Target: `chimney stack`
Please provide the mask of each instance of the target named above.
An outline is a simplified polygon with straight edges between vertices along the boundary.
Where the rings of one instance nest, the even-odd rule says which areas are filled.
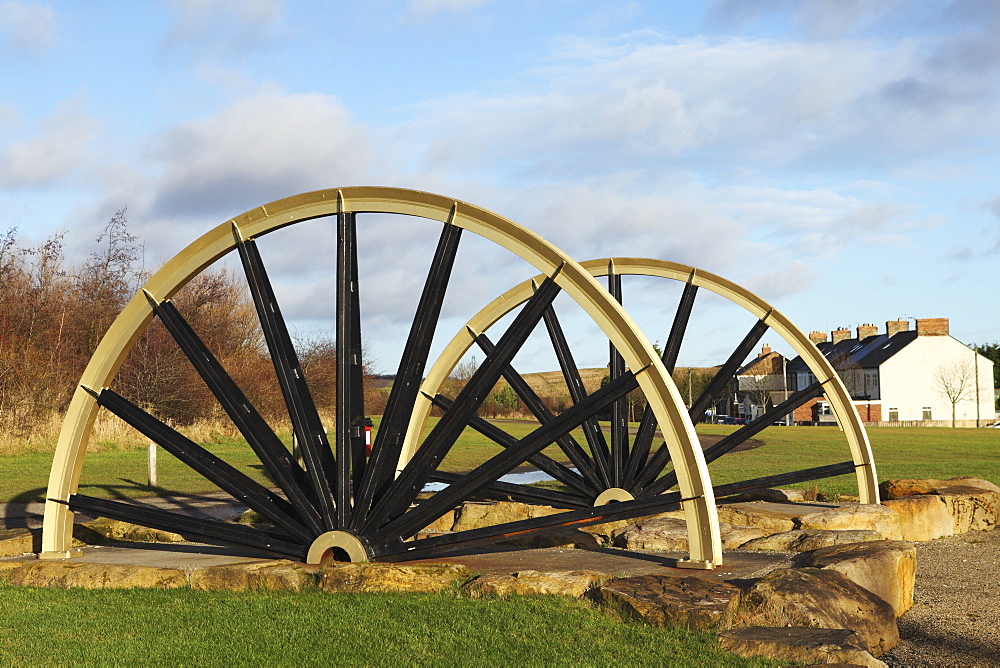
[[[878,328],[873,324],[865,324],[857,326],[857,338],[859,341],[878,334]]]
[[[832,332],[832,342],[835,344],[840,343],[840,342],[851,338],[851,330],[848,328],[840,328]]]
[[[763,344],[761,351],[761,356],[765,356],[770,354],[772,351],[771,347],[767,344]]]
[[[936,318],[932,319],[916,319],[916,330],[918,336],[945,336],[949,335],[949,320],[946,318]]]
[[[813,331],[809,335],[810,341],[815,345],[822,343],[827,341],[827,332]]]
[[[909,331],[909,321],[905,319],[898,319],[898,320],[886,322],[886,334],[891,337],[897,333]]]

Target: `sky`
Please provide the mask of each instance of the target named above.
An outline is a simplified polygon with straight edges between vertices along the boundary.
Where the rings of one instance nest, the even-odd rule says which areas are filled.
[[[711,271],[755,291],[808,333],[902,318],[950,318],[952,335],[967,344],[1000,341],[997,289],[1000,248],[1000,3],[965,0],[914,3],[892,0],[726,0],[676,3],[587,0],[383,0],[328,2],[282,0],[0,1],[0,231],[15,227],[25,245],[62,233],[70,259],[84,258],[114,212],[126,206],[130,229],[144,242],[144,264],[153,270],[203,233],[246,210],[299,192],[356,185],[386,185],[430,191],[485,207],[532,229],[578,261],[617,255],[673,260]],[[372,217],[359,223],[365,344],[377,371],[393,373],[441,225]],[[331,223],[321,219],[262,238],[260,246],[286,316],[301,337],[328,330],[333,310]],[[435,349],[492,298],[536,271],[483,240],[463,238]],[[721,299],[699,298],[679,364],[721,364],[753,321]],[[625,305],[651,340],[664,341],[680,291],[671,281],[627,279]],[[566,320],[579,367],[607,364],[607,342],[567,303]],[[527,372],[556,368],[536,336],[519,357]]]

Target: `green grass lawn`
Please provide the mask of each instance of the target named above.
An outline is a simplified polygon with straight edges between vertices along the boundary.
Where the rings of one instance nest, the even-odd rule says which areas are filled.
[[[456,595],[331,595],[313,591],[298,594],[136,590],[66,590],[11,587],[0,581],[0,665],[132,664],[171,665],[300,664],[393,665],[540,664],[721,666],[772,665],[721,654],[712,634],[660,629],[621,621],[579,602],[552,597],[473,600]],[[1000,483],[1000,430],[934,429],[869,429],[880,478],[976,476]],[[729,455],[709,465],[716,484],[849,460],[846,442],[837,428],[771,427],[758,436],[765,446]],[[160,455],[160,489],[146,487],[146,451],[105,447],[86,456],[80,491],[105,498],[138,497],[169,492],[207,492],[214,487],[162,451]],[[0,457],[0,501],[23,501],[43,498],[52,454],[35,452]],[[445,469],[467,470],[498,451],[498,447],[469,429],[445,460]],[[217,437],[205,447],[265,483],[261,468],[245,442]],[[856,491],[853,475],[816,482],[823,492],[851,494]],[[518,438],[532,431],[532,422],[503,423],[503,428]],[[703,424],[702,433],[725,434],[736,427]],[[555,447],[547,451],[563,461]]]
[[[327,594],[316,590],[297,593],[265,592],[204,592],[189,590],[122,590],[42,589],[16,587],[0,584],[0,665],[179,665],[202,666],[271,665],[476,666],[493,665],[769,666],[782,664],[731,656],[719,650],[713,633],[654,628],[636,623],[623,623],[608,614],[567,598],[547,596],[473,600],[452,594]]]
[[[872,428],[867,431],[873,448],[879,480],[894,478],[946,478],[961,475],[974,475],[1000,484],[1000,430],[984,429],[908,428]],[[756,436],[765,446],[726,455],[708,466],[714,485],[845,461],[851,459],[843,433],[835,427],[770,427]],[[147,487],[146,451],[142,449],[118,449],[106,446],[85,456],[80,492],[103,498],[138,498],[169,493],[194,493],[216,491],[213,485],[161,449],[159,457],[159,489]],[[53,456],[46,451],[0,457],[0,502],[42,500]],[[498,446],[468,427],[444,461],[443,470],[467,471],[501,450]],[[243,440],[220,437],[205,445],[209,450],[261,482],[267,482],[259,461]],[[803,488],[816,484],[821,491],[836,494],[856,494],[856,483],[853,474],[796,485]],[[527,420],[501,423],[501,428],[516,437],[526,436],[537,424]],[[698,425],[699,433],[726,434],[738,428],[725,425]],[[544,452],[565,464],[567,459],[558,448],[552,445]]]

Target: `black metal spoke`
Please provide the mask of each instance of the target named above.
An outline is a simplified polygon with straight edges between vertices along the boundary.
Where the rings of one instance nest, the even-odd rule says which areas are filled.
[[[744,360],[762,337],[769,327],[764,318],[758,321],[751,329],[713,378],[689,410],[689,415],[693,423],[697,424],[704,420],[706,410],[732,379]]]
[[[570,408],[548,423],[539,427],[529,435],[519,441],[516,447],[506,449],[472,471],[463,475],[455,482],[418,506],[387,524],[379,533],[375,540],[410,536],[454,507],[463,499],[478,492],[482,488],[496,481],[527,459],[552,443],[561,435],[567,433],[578,426],[583,420],[606,407],[638,386],[633,374],[627,373],[591,395],[583,402]]]
[[[334,530],[336,518],[329,477],[335,471],[335,463],[326,434],[307,385],[296,353],[255,242],[241,239],[236,229],[237,245],[268,348],[289,414],[298,446],[302,454],[309,480],[312,486],[320,516],[327,530]]]
[[[712,488],[717,498],[752,489],[767,488],[833,477],[853,473],[858,466],[852,460],[835,464],[827,465],[791,472],[720,485]],[[655,496],[643,498],[657,498]]]
[[[740,428],[706,449],[704,454],[706,463],[712,462],[774,423],[775,421],[784,417],[806,402],[822,394],[822,383],[815,382],[805,389],[795,392],[784,401]]]
[[[155,529],[179,533],[189,540],[199,540],[210,543],[248,547],[284,558],[304,561],[309,546],[289,541],[252,527],[207,518],[195,517],[142,505],[106,500],[79,494],[74,494],[69,497],[68,505],[71,511],[96,514],[110,519],[128,522]]]
[[[535,518],[504,524],[420,539],[415,541],[383,546],[378,556],[388,561],[399,561],[430,558],[465,548],[519,538],[561,527],[577,528],[599,523],[633,518],[679,508],[683,499],[679,492],[670,492],[602,506]],[[852,473],[857,465],[849,461],[788,473],[715,486],[713,492],[720,497],[751,489],[770,487],[832,477]]]
[[[776,419],[780,419],[807,401],[822,393],[822,385],[818,381],[808,387],[795,393],[783,402],[735,431],[727,435],[705,450],[704,455],[706,463],[710,463],[732,450],[772,424]],[[667,490],[674,486],[677,481],[676,473],[671,472],[641,491],[641,495],[656,494]]]
[[[337,362],[336,445],[336,475],[334,489],[337,513],[337,528],[346,528],[351,521],[351,501],[355,490],[352,481],[352,468],[360,484],[365,464],[364,419],[364,398],[362,372],[361,327],[357,260],[356,221],[354,213],[339,213],[337,217],[338,225],[336,338]]]
[[[539,453],[529,457],[527,461],[560,482],[574,489],[585,498],[593,500],[598,495],[600,490],[592,489],[578,473],[543,454]],[[479,417],[473,417],[470,421],[469,426],[504,448],[515,447],[518,442],[516,438],[495,425]],[[446,411],[454,404],[448,397],[439,394],[432,399],[433,404]]]
[[[532,504],[548,505],[561,508],[582,508],[589,507],[593,505],[577,497],[553,490],[521,484],[503,482],[499,480],[482,488],[478,493],[479,497],[497,500],[512,500]],[[462,474],[438,471],[432,474],[432,482],[456,483],[461,478]]]
[[[592,470],[586,466],[588,462],[582,449],[571,435],[567,434],[557,439],[556,443],[581,473],[578,475],[571,472],[573,481],[563,480],[567,484],[578,488],[581,493],[595,497],[605,488]],[[546,424],[555,417],[537,394],[517,371],[509,364],[502,375],[520,399],[541,424]],[[476,342],[486,355],[491,354],[495,347],[484,333],[476,337]],[[582,475],[586,475],[586,481],[580,480],[582,486],[578,486],[576,480],[581,478]]]
[[[460,549],[524,537],[557,528],[577,528],[605,522],[628,519],[679,508],[683,499],[678,492],[572,511],[420,539],[404,543],[384,544],[377,549],[377,556],[388,561],[401,561],[436,557]]]
[[[673,374],[698,289],[693,283],[686,283],[668,337],[664,346],[661,359],[668,373]],[[653,439],[655,435],[656,418],[651,408],[648,404],[644,409],[643,414],[626,467],[625,481],[628,486],[634,485],[639,471],[647,462]]]
[[[423,289],[384,412],[382,421],[373,442],[371,459],[365,471],[360,489],[356,496],[352,524],[354,528],[360,527],[366,518],[373,499],[378,498],[394,477],[400,456],[409,419],[419,391],[430,348],[461,237],[462,228],[445,223]]]
[[[308,483],[305,473],[268,424],[179,312],[171,301],[157,302],[147,293],[155,313],[217,399],[223,409],[257,455],[271,479],[275,482],[295,508],[302,522],[317,534],[323,531],[320,518],[306,491]]]
[[[441,419],[384,495],[374,507],[364,527],[366,531],[380,526],[401,513],[413,502],[432,471],[437,468],[504,371],[560,290],[553,277],[546,279],[516,317],[508,330],[456,398],[454,406]]]
[[[169,452],[208,480],[274,523],[279,527],[301,541],[309,542],[317,536],[301,524],[292,505],[266,488],[112,390],[104,388],[96,397],[97,402]]]
[[[629,449],[627,420],[628,414],[628,402],[627,397],[622,397],[611,404],[610,419],[611,465],[611,482],[613,487],[622,487]],[[625,374],[625,364],[624,359],[614,345],[609,343],[609,379],[613,381]],[[613,298],[620,304],[622,303],[622,293],[621,276],[609,270],[608,277],[608,288]]]
[[[610,454],[602,431],[596,419],[588,419],[581,426],[586,440],[593,456],[593,460],[581,449],[570,457],[576,467],[596,488],[605,489],[610,486],[611,477],[609,463]],[[548,308],[544,315],[544,321],[573,403],[580,403],[587,395],[583,382],[554,309]]]

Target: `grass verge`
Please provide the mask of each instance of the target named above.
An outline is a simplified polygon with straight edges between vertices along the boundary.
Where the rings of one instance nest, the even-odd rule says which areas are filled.
[[[601,611],[561,597],[521,597],[473,600],[452,595],[412,594],[327,594],[315,591],[294,594],[275,592],[203,592],[188,590],[71,590],[23,588],[0,584],[0,665],[181,665],[202,666],[255,665],[558,665],[767,666],[779,664],[756,659],[743,659],[721,652],[712,633],[664,629],[620,622]]]

